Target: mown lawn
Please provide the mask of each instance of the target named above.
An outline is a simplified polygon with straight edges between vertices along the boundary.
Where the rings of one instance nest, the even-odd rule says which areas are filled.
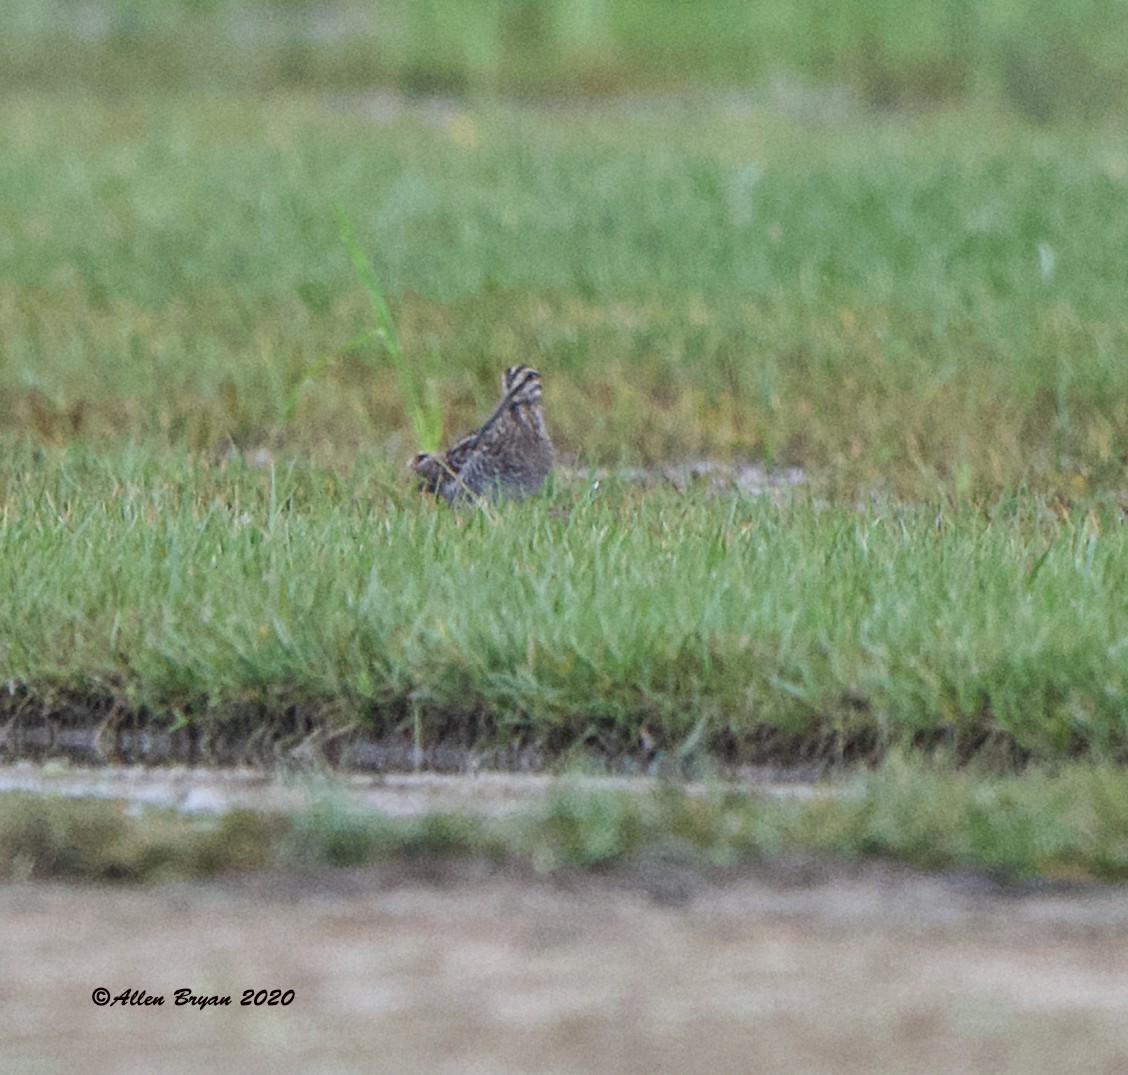
[[[1128,406],[1122,251],[1128,247],[1128,145],[1121,130],[1038,132],[985,112],[807,122],[761,102],[735,114],[718,103],[653,111],[468,107],[404,109],[376,123],[359,103],[300,94],[269,99],[174,98],[113,103],[34,93],[11,101],[0,124],[0,431],[7,438],[211,451],[228,442],[337,463],[367,449],[404,459],[415,446],[390,367],[369,337],[369,307],[342,249],[331,204],[340,202],[389,295],[407,356],[419,366],[452,436],[473,424],[491,403],[500,369],[532,359],[545,376],[551,427],[560,448],[585,463],[650,462],[704,455],[802,465],[838,501],[880,490],[904,497],[989,496],[1021,487],[1065,497],[1123,487]]]
[[[72,449],[9,455],[0,474],[4,509],[0,539],[0,638],[11,711],[119,703],[169,722],[275,718],[296,706],[320,720],[493,746],[516,739],[555,753],[584,744],[614,755],[634,748],[643,725],[659,750],[716,753],[731,760],[874,757],[891,745],[943,746],[961,755],[1000,738],[1035,757],[1123,757],[1128,536],[1114,502],[1066,510],[1023,491],[981,506],[891,502],[836,507],[796,492],[783,501],[658,489],[562,474],[554,492],[532,502],[460,513],[419,500],[396,469],[372,457],[345,472],[286,462],[259,469],[183,456],[159,461],[142,451]]]
[[[798,106],[767,92],[573,105],[431,102],[314,93],[89,96],[61,88],[14,93],[0,120],[0,667],[12,711],[123,707],[168,725],[300,712],[339,725],[493,745],[518,739],[553,752],[634,750],[641,732],[660,752],[740,759],[878,757],[891,746],[943,747],[962,757],[1000,741],[1019,758],[1123,757],[1125,746],[1125,460],[1128,455],[1128,322],[1123,303],[1128,226],[1128,143],[1120,126],[1035,128],[990,107],[882,114],[814,95]],[[392,368],[371,333],[371,309],[340,241],[334,203],[347,215],[389,298],[404,349],[451,438],[485,413],[502,367],[530,360],[544,373],[549,424],[567,467],[545,497],[525,505],[459,515],[419,500],[402,468],[416,444]],[[702,457],[802,467],[807,482],[778,501],[638,487],[591,469]]]
[[[553,765],[630,758],[678,778],[754,761],[888,762],[849,795],[807,804],[563,794],[519,832],[496,835],[465,819],[396,830],[335,813],[310,821],[237,817],[211,828],[177,819],[136,826],[116,807],[74,816],[50,801],[2,804],[0,870],[7,875],[152,877],[298,862],[297,845],[333,864],[421,850],[521,856],[545,869],[614,865],[672,833],[711,866],[792,853],[886,854],[926,866],[982,866],[1006,876],[1125,876],[1121,771],[1128,745],[1127,318],[1128,132],[1117,115],[1119,55],[1097,4],[1047,19],[1019,4],[947,4],[910,25],[892,5],[843,5],[832,20],[818,3],[737,8],[718,1],[692,41],[675,18],[639,22],[640,4],[562,6],[538,31],[533,5],[494,6],[445,45],[443,3],[411,5],[400,36],[357,23],[334,44],[298,11],[245,13],[239,4],[104,6],[105,27],[63,33],[47,6],[28,5],[0,52],[0,718],[137,723],[264,736],[295,724],[488,749],[521,743]],[[525,504],[454,512],[418,498],[403,467],[417,445],[396,375],[372,332],[371,307],[342,244],[334,205],[344,212],[386,292],[405,352],[450,440],[487,412],[503,367],[529,361],[543,373],[549,424],[564,465],[544,495]],[[629,482],[614,468],[704,459],[802,468],[803,484],[773,497]],[[1028,765],[1021,780],[999,777],[997,763]],[[997,766],[989,778],[953,769],[968,762]],[[721,25],[732,48],[706,48]]]

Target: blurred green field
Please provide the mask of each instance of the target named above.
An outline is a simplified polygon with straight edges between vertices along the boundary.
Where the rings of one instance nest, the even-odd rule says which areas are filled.
[[[884,108],[988,98],[1000,100],[1035,123],[1115,114],[1128,88],[1128,10],[1113,0],[944,0],[907,12],[893,0],[694,0],[343,0],[315,3],[304,0],[152,0],[99,0],[64,5],[43,0],[2,0],[0,9],[0,86],[51,85],[115,94],[152,89],[259,91],[281,87],[335,90],[387,86],[420,95],[593,95],[685,87],[747,85],[784,74],[815,83],[845,85],[868,105]]]
[[[710,5],[694,38],[681,5],[567,4],[505,6],[383,5],[369,9],[103,4],[61,28],[55,8],[5,6],[0,86],[0,670],[9,714],[124,708],[170,724],[292,714],[435,739],[630,752],[643,725],[659,750],[684,760],[702,749],[727,759],[876,757],[891,746],[943,747],[959,757],[999,743],[1007,757],[1124,756],[1128,348],[1128,133],[1113,109],[1055,91],[1041,113],[1015,95],[1061,63],[1116,99],[1118,7],[947,3],[909,25],[888,6]],[[418,500],[402,469],[416,444],[391,365],[370,336],[370,307],[342,246],[332,205],[342,207],[386,290],[401,338],[453,438],[486,413],[503,367],[528,360],[544,373],[549,427],[568,467],[540,502],[459,516]],[[780,503],[591,481],[588,469],[702,458],[802,467],[807,483]],[[595,42],[615,61],[596,87],[552,65]],[[319,38],[324,20],[383,19],[364,28]],[[465,69],[445,53],[440,29],[458,23]],[[917,63],[927,53],[964,72],[950,84]],[[895,71],[882,83],[860,60]],[[413,58],[426,40],[431,75]]]
[[[561,449],[588,463],[645,462],[703,455],[802,465],[842,497],[878,488],[904,495],[993,494],[1022,485],[1063,496],[1123,486],[1128,408],[1123,250],[1128,249],[1128,144],[1121,129],[1045,135],[988,112],[807,122],[754,97],[736,114],[717,103],[630,109],[400,108],[375,121],[362,100],[173,98],[108,104],[80,97],[30,94],[10,100],[0,124],[0,432],[58,442],[74,437],[211,451],[220,440],[338,458],[369,447],[403,459],[414,447],[389,364],[364,336],[368,307],[341,247],[330,204],[340,201],[389,294],[406,352],[431,382],[452,437],[475,422],[491,402],[500,368],[532,359],[545,373],[552,430]]]

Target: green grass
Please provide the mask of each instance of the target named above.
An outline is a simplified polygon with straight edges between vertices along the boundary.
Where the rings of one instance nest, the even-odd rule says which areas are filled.
[[[1128,445],[1128,325],[1122,301],[1123,252],[1128,246],[1124,132],[1036,134],[983,113],[875,120],[861,116],[814,131],[768,106],[734,118],[715,106],[647,115],[476,108],[434,122],[409,112],[385,126],[309,95],[255,102],[159,99],[107,107],[83,98],[30,95],[8,102],[0,135],[0,435],[211,450],[226,440],[329,461],[371,448],[402,460],[419,445],[393,365],[367,335],[373,313],[341,244],[331,205],[341,204],[387,298],[403,347],[452,438],[478,421],[493,399],[499,369],[530,359],[544,372],[551,428],[560,449],[592,463],[654,461],[703,454],[801,464],[844,499],[879,487],[909,498],[949,493],[993,496],[1020,485],[1064,496],[1123,487]]]
[[[666,760],[872,757],[905,745],[1041,759],[1125,756],[1125,461],[1128,457],[1128,321],[1123,302],[1128,152],[1123,126],[1034,128],[988,106],[884,115],[849,107],[832,122],[761,93],[737,101],[627,102],[601,108],[490,104],[409,107],[375,118],[363,102],[316,92],[182,96],[170,91],[103,98],[58,85],[13,91],[0,118],[0,667],[7,713],[119,712],[204,728],[295,713],[332,724],[488,747],[522,741],[548,754],[633,751],[643,725]],[[402,463],[429,439],[418,401],[442,415],[445,440],[481,420],[503,367],[530,360],[544,375],[549,424],[563,459],[579,461],[542,500],[466,518],[417,498]],[[584,468],[704,456],[801,465],[809,484],[782,504],[589,482]],[[414,397],[371,334],[374,314],[418,374]],[[334,205],[351,224],[356,247],[343,247]]]
[[[370,458],[343,472],[293,462],[255,471],[240,463],[76,449],[8,454],[0,468],[0,663],[9,686],[8,712],[45,709],[61,715],[115,702],[164,723],[190,721],[206,730],[255,714],[266,724],[296,707],[318,721],[492,747],[520,740],[553,755],[584,746],[606,755],[634,750],[643,722],[660,750],[674,757],[697,752],[731,759],[874,756],[895,745],[941,746],[961,757],[990,742],[1014,744],[1026,757],[1126,756],[1128,533],[1113,502],[1067,511],[1022,492],[979,507],[954,504],[821,506],[798,494],[783,504],[561,479],[553,496],[468,517],[417,499],[396,471]]]
[[[692,871],[704,878],[723,879],[755,865],[812,854],[844,864],[877,857],[929,869],[977,870],[1001,882],[1122,880],[1128,879],[1128,778],[1122,768],[1074,766],[1004,778],[939,770],[903,758],[813,799],[775,799],[718,787],[688,794],[669,784],[643,794],[563,781],[508,819],[492,820],[470,814],[397,819],[362,810],[337,793],[312,792],[308,806],[289,813],[258,813],[243,808],[218,817],[188,817],[170,810],[130,808],[121,803],[10,793],[0,796],[0,880],[106,880],[136,883],[246,874],[265,869],[308,872],[425,857],[473,857],[542,874],[564,871],[617,871],[655,879],[655,870]]]
[[[259,92],[284,87],[339,91],[388,85],[419,94],[602,94],[633,90],[738,85],[764,81],[782,73],[821,83],[845,84],[870,105],[881,107],[995,96],[1034,121],[1110,114],[1123,104],[1128,68],[1122,43],[1128,26],[1122,5],[1093,0],[1065,3],[1040,0],[942,0],[905,17],[903,6],[888,0],[773,0],[769,3],[699,0],[691,5],[670,0],[475,0],[419,0],[375,6],[352,0],[330,6],[279,1],[251,4],[243,0],[169,0],[141,5],[128,0],[108,0],[65,15],[45,0],[7,0],[0,8],[0,86],[58,86],[105,94],[174,87],[183,91]]]
[[[357,242],[350,223],[338,206],[334,204],[341,240],[359,281],[368,296],[374,326],[370,334],[361,337],[359,342],[372,337],[381,344],[394,370],[400,393],[421,450],[432,453],[439,449],[442,426],[442,416],[432,397],[425,401],[419,374],[403,353],[393,319],[371,263]],[[308,376],[292,392],[289,398],[296,401],[298,391],[307,384],[315,382],[317,377]],[[292,417],[294,407],[289,406],[286,413],[288,419]],[[329,365],[326,360],[320,364],[319,374]]]

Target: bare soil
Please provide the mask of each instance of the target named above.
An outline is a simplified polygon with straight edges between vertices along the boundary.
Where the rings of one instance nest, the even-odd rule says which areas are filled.
[[[479,864],[428,861],[307,877],[271,877],[142,889],[19,883],[0,889],[0,1069],[6,1073],[199,1071],[461,1073],[669,1072],[950,1073],[1128,1072],[1128,888],[1006,893],[975,877],[933,877],[880,865],[854,869],[799,862],[717,881],[645,874],[547,879]],[[96,1006],[90,997],[97,987],[165,997],[164,1006]],[[240,1006],[243,990],[294,990],[288,1006]],[[231,996],[231,1005],[201,1008],[173,1003],[180,987],[200,996]]]

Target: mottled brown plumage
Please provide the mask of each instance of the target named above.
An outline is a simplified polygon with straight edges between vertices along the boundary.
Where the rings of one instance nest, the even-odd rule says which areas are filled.
[[[486,497],[519,499],[540,489],[552,466],[552,446],[544,422],[540,375],[527,365],[509,367],[502,376],[502,397],[488,418],[478,429],[459,440],[444,453],[418,453],[412,463],[421,490],[439,495],[449,502],[477,495]]]

